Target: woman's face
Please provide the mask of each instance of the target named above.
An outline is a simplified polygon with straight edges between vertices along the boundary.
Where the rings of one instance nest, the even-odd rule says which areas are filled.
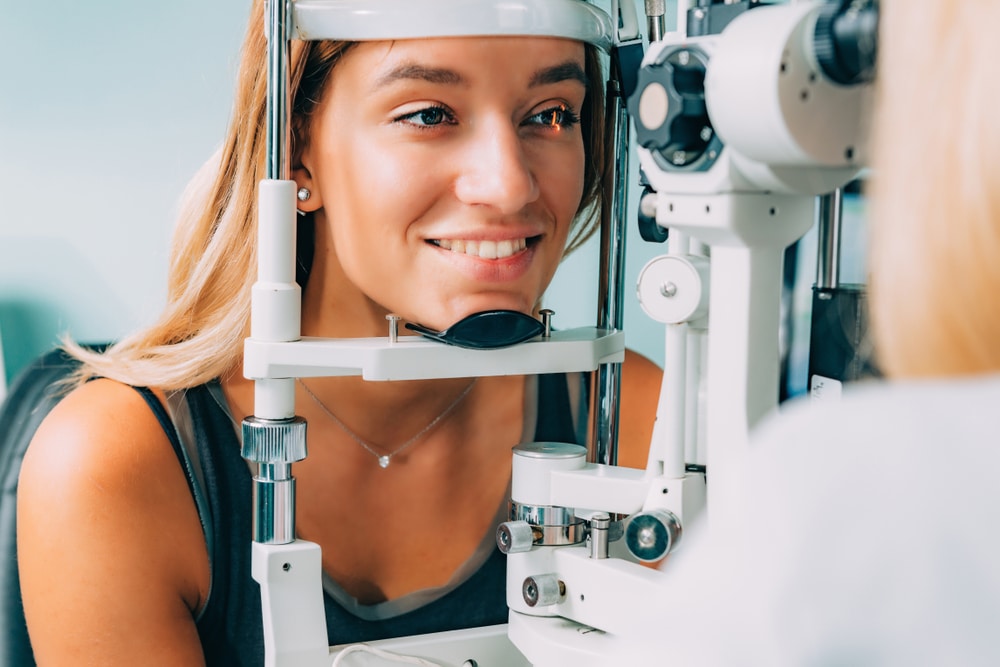
[[[555,272],[583,194],[584,146],[579,119],[585,96],[584,47],[575,41],[545,38],[452,38],[432,40],[362,43],[351,49],[333,71],[321,102],[310,122],[310,135],[294,178],[314,194],[301,208],[317,211],[317,234],[328,234],[330,252],[315,259],[326,264],[323,308],[338,315],[375,320],[392,311],[407,320],[442,329],[472,313],[490,309],[509,309],[530,313]]]

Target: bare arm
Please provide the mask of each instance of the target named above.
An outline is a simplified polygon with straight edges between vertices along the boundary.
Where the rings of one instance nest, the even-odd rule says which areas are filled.
[[[622,370],[622,384],[620,404],[619,439],[619,450],[618,461],[620,465],[635,468],[645,468],[646,464],[662,379],[662,370],[649,359],[634,351],[627,350]]]
[[[108,380],[97,380],[75,390],[45,419],[30,446],[21,471],[18,495],[18,557],[24,607],[35,656],[40,665],[85,664],[118,665],[198,665],[204,662],[193,616],[208,590],[208,564],[203,534],[184,474],[161,427],[141,397],[133,389]]]

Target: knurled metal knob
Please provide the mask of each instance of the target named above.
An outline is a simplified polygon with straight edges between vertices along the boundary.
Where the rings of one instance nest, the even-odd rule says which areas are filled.
[[[554,574],[543,574],[527,577],[524,581],[522,587],[522,593],[525,603],[530,607],[542,607],[557,604],[566,594],[566,585]]]
[[[498,527],[496,537],[499,550],[505,554],[526,552],[530,550],[534,543],[534,532],[532,526],[526,521],[516,520],[501,523]]]
[[[242,423],[243,442],[241,451],[244,459],[261,464],[272,464],[291,463],[303,460],[307,456],[306,441],[306,421],[299,417],[280,420],[262,419],[250,416],[244,419]]]

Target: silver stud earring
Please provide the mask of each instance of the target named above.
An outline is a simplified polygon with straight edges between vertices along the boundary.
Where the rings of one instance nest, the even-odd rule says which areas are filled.
[[[302,188],[298,189],[297,194],[297,199],[303,202],[307,201],[311,196],[311,191],[303,186]]]

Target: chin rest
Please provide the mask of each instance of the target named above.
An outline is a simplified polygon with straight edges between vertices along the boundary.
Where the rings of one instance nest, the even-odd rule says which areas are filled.
[[[452,345],[469,349],[493,349],[510,346],[526,341],[543,333],[544,325],[535,318],[517,311],[505,310],[493,310],[475,313],[464,318],[442,331],[437,331],[415,323],[406,323],[406,328],[420,333],[426,337]]]
[[[2,494],[0,498],[0,665],[11,667],[34,666],[35,662],[27,633],[22,605],[17,566],[16,537],[16,495],[20,468],[26,449],[40,423],[63,395],[59,383],[78,366],[78,362],[59,350],[54,350],[39,358],[20,373],[13,383],[5,400],[0,407],[0,478],[2,482]]]

